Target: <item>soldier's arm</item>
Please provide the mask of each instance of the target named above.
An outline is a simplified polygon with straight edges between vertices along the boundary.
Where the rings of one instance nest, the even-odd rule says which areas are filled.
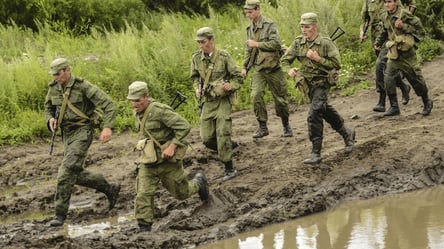
[[[229,81],[233,90],[237,90],[240,88],[243,83],[243,77],[240,70],[239,69],[234,60],[229,53],[228,55],[227,53],[226,62],[226,67],[230,77]]]
[[[296,40],[295,39],[287,50],[286,53],[282,56],[280,60],[280,64],[284,72],[288,72],[291,68],[291,65],[297,57],[297,54],[296,49],[298,45]]]
[[[259,48],[264,51],[277,51],[281,49],[281,43],[279,33],[277,27],[274,23],[269,23],[268,33],[266,37],[267,40],[263,41],[260,41],[258,45]]]
[[[116,108],[113,101],[110,96],[105,93],[105,92],[95,85],[92,84],[85,80],[82,84],[84,84],[86,93],[86,97],[98,108],[102,109],[104,113],[103,122],[103,128],[114,128],[114,125],[117,113]]]
[[[167,107],[163,107],[161,118],[161,120],[167,127],[171,128],[174,132],[174,136],[171,142],[177,145],[184,146],[188,143],[186,143],[186,138],[189,133],[191,129],[191,127],[188,121],[180,115],[172,110],[171,108]]]

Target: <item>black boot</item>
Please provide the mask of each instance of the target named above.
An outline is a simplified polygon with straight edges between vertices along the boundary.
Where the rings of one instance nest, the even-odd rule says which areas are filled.
[[[266,121],[259,121],[259,127],[257,131],[253,134],[253,138],[261,138],[265,136],[269,135],[269,131],[268,130]]]
[[[339,131],[338,129],[338,133],[340,133],[343,138],[345,145],[344,151],[345,153],[349,153],[352,152],[355,140],[355,132],[354,128],[346,128],[344,125]]]
[[[229,180],[233,178],[237,175],[237,171],[233,169],[233,162],[231,161],[227,161],[229,162],[224,162],[225,167],[225,171],[224,174],[223,181],[225,181]]]
[[[322,143],[322,139],[319,139],[312,141],[312,153],[302,162],[305,164],[317,164],[321,162],[321,154]]]
[[[109,210],[113,209],[117,201],[119,194],[121,186],[118,184],[110,184],[109,187],[108,191],[105,193],[108,199],[109,203]]]
[[[198,185],[199,189],[199,196],[202,201],[204,201],[208,199],[209,195],[209,190],[208,183],[206,177],[204,173],[203,173],[200,172],[196,174],[193,180]]]
[[[430,114],[433,107],[433,101],[429,98],[427,93],[423,95],[422,98],[424,105],[422,113],[423,116],[426,116]]]
[[[384,114],[384,116],[393,116],[400,115],[400,112],[397,100],[397,98],[396,94],[389,94],[390,107]]]
[[[292,137],[293,135],[292,129],[289,124],[289,120],[288,117],[282,117],[281,120],[282,118],[283,132],[283,137]]]
[[[379,94],[379,98],[378,103],[373,109],[373,111],[378,112],[385,112],[386,93],[384,92],[386,91],[380,90]]]
[[[405,84],[400,78],[399,81],[400,81],[398,85],[401,91],[402,95],[402,103],[403,105],[407,105],[409,101],[409,94],[411,90],[411,89],[410,85]]]

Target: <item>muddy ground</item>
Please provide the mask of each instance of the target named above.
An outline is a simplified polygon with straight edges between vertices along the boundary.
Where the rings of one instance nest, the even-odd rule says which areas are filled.
[[[343,152],[344,145],[341,137],[326,124],[322,163],[315,166],[305,165],[301,162],[310,152],[310,145],[307,134],[306,121],[308,105],[292,105],[291,122],[295,136],[291,138],[281,138],[282,126],[271,105],[269,127],[272,134],[260,140],[253,140],[251,136],[257,125],[252,110],[233,113],[233,138],[241,144],[235,151],[235,166],[239,172],[239,176],[227,182],[222,182],[223,168],[215,153],[204,148],[200,142],[198,129],[193,129],[189,139],[193,147],[185,159],[185,167],[191,176],[201,170],[207,174],[211,190],[210,201],[202,204],[197,195],[185,201],[176,201],[161,187],[156,196],[156,219],[152,232],[138,233],[132,216],[134,196],[135,168],[134,163],[136,156],[132,149],[136,139],[134,135],[127,133],[116,135],[110,143],[103,145],[96,141],[91,148],[87,163],[88,170],[103,173],[107,178],[122,185],[122,189],[117,206],[110,212],[106,212],[107,201],[104,195],[82,187],[76,187],[73,193],[68,218],[64,226],[59,228],[48,227],[46,223],[52,216],[57,170],[62,158],[61,140],[57,138],[54,157],[48,155],[48,141],[14,147],[2,147],[0,155],[0,248],[189,248],[227,238],[246,231],[328,209],[346,200],[363,199],[431,187],[444,182],[443,122],[444,76],[444,56],[423,64],[423,71],[435,106],[429,117],[421,116],[422,102],[412,91],[410,103],[401,107],[401,116],[385,117],[371,110],[377,101],[377,94],[374,89],[362,91],[351,97],[340,97],[338,93],[332,93],[330,101],[345,119],[347,125],[356,127],[357,141],[354,151],[347,156]],[[113,220],[108,228],[80,236],[72,236],[69,232],[73,227],[93,224]],[[374,82],[371,74],[363,76]]]

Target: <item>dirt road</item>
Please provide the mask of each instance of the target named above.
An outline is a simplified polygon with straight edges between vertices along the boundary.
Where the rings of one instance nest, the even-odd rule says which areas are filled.
[[[57,141],[53,158],[48,156],[49,145],[45,142],[14,147],[2,147],[0,157],[0,248],[187,248],[232,236],[255,228],[325,210],[345,200],[370,198],[387,194],[405,192],[434,186],[444,182],[444,140],[442,136],[444,114],[443,110],[444,88],[441,84],[444,78],[444,56],[423,64],[423,71],[435,106],[429,117],[421,116],[422,100],[412,92],[410,103],[401,107],[401,116],[383,117],[371,110],[377,101],[377,94],[373,89],[363,91],[352,97],[338,97],[333,94],[330,101],[345,119],[347,125],[356,127],[357,141],[354,151],[348,156],[343,153],[344,144],[341,137],[326,124],[322,163],[315,166],[305,165],[301,162],[310,152],[306,125],[307,105],[292,106],[291,123],[295,134],[294,138],[280,138],[282,126],[270,105],[269,126],[271,134],[263,139],[254,141],[251,136],[257,125],[252,110],[233,113],[233,138],[241,144],[235,151],[235,166],[239,172],[239,176],[227,182],[222,182],[223,167],[216,154],[201,146],[198,129],[193,130],[190,137],[193,148],[185,159],[186,170],[192,175],[202,169],[208,176],[211,189],[210,202],[202,204],[197,196],[184,201],[176,201],[162,187],[156,196],[156,219],[152,232],[137,233],[135,222],[131,218],[134,196],[134,161],[136,157],[132,149],[136,139],[132,134],[126,133],[115,136],[109,144],[93,143],[87,163],[89,170],[103,173],[107,178],[122,184],[122,192],[116,208],[106,213],[107,200],[103,195],[86,188],[76,187],[71,199],[71,207],[67,221],[62,228],[47,227],[46,223],[52,214],[57,168],[62,158],[61,140]],[[74,226],[101,222],[106,219],[116,220],[102,233],[98,231],[78,237],[70,236],[67,231]]]

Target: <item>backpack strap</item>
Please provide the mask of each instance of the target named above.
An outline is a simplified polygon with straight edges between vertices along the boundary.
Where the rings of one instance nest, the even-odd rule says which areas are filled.
[[[150,102],[149,106],[147,107],[145,111],[142,119],[140,124],[139,131],[140,134],[143,135],[145,131],[144,128],[148,115],[148,114],[151,110],[154,105],[153,106],[153,102]],[[146,131],[147,134],[154,143],[160,148],[161,146],[161,144],[152,136],[150,132]]]

